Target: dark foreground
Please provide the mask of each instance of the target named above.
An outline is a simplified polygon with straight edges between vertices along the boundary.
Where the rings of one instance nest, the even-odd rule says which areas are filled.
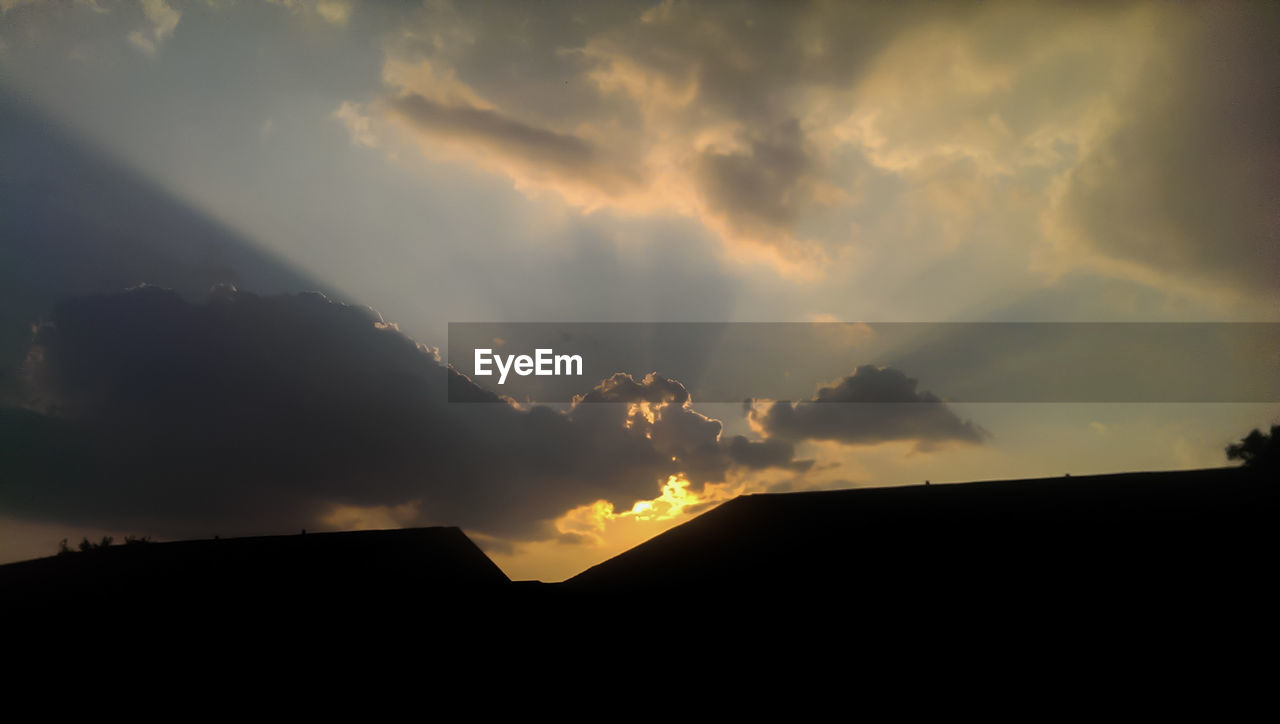
[[[444,528],[303,535],[121,546],[0,566],[0,603],[7,622],[117,630],[132,640],[150,636],[291,636],[427,641],[441,647],[474,647],[477,641],[537,640],[575,650],[653,640],[691,644],[717,637],[745,646],[835,647],[842,652],[876,646],[917,651],[919,645],[983,647],[999,643],[1033,648],[1048,641],[1140,641],[1177,650],[1268,636],[1273,618],[1277,484],[1238,468],[803,493],[741,496],[561,584],[511,581],[458,529]]]

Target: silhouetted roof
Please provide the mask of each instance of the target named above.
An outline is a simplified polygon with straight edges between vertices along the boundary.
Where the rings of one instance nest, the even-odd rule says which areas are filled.
[[[0,587],[11,597],[89,595],[165,596],[169,595],[230,596],[348,597],[399,593],[449,595],[509,582],[506,576],[459,528],[439,527],[410,529],[306,534],[121,545],[0,566]]]
[[[1226,545],[1234,561],[1253,555],[1248,547],[1238,545],[1242,536],[1261,536],[1275,510],[1276,486],[1236,469],[1210,470],[1127,474],[742,496],[573,577],[565,585],[594,590],[662,589],[771,592],[862,589],[862,595],[875,596],[892,589],[954,593],[977,585],[1008,590],[1017,582],[1054,587],[1079,579],[1129,581],[1145,575],[1170,574],[1203,565],[1205,572],[1217,571]]]

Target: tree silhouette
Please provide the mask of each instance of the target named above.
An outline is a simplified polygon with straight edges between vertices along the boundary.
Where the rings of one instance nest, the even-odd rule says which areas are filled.
[[[1277,466],[1277,459],[1280,455],[1280,425],[1272,425],[1269,434],[1263,433],[1259,429],[1254,429],[1238,443],[1230,445],[1226,448],[1226,454],[1229,460],[1241,460],[1245,467],[1257,470],[1274,470]]]
[[[87,537],[83,537],[77,548],[81,552],[105,549],[113,545],[115,539],[111,536],[103,536],[99,542],[90,541]],[[125,545],[133,546],[141,544],[147,544],[152,542],[150,536],[125,536],[124,541]],[[68,540],[64,537],[59,544],[58,555],[63,555],[75,552],[68,544]]]
[[[87,537],[83,537],[81,542],[78,545],[78,549],[82,552],[87,552],[93,550],[105,549],[111,546],[114,541],[113,537],[104,535],[100,542],[96,543],[90,541]],[[60,552],[65,548],[65,544],[60,548]]]

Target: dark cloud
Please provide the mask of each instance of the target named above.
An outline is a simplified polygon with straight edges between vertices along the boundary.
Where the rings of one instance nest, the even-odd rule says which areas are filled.
[[[814,460],[794,461],[794,446],[788,442],[776,439],[753,441],[739,434],[728,441],[728,454],[735,463],[751,469],[761,469],[773,467],[785,467],[799,471],[810,470],[813,466]]]
[[[19,369],[30,345],[32,322],[46,314],[58,297],[124,289],[145,282],[171,287],[189,299],[201,299],[215,283],[234,283],[273,293],[329,287],[293,269],[254,244],[118,162],[113,161],[62,130],[53,120],[31,110],[17,94],[0,88],[0,154],[5,166],[0,186],[0,396],[13,393]]]
[[[9,514],[174,536],[271,532],[319,526],[335,506],[397,508],[404,524],[453,524],[497,538],[542,539],[555,535],[550,522],[572,507],[604,498],[621,508],[655,496],[668,475],[684,471],[697,486],[722,478],[733,465],[795,467],[786,447],[719,440],[720,424],[693,411],[680,383],[653,375],[640,381],[614,376],[593,393],[620,402],[651,401],[648,417],[633,404],[579,404],[566,413],[541,407],[519,410],[442,365],[436,354],[386,325],[369,309],[336,304],[317,294],[265,297],[222,290],[201,307],[159,288],[141,288],[123,294],[75,299],[58,305],[52,323],[40,330],[28,366],[25,409],[5,409],[0,419],[0,508]],[[449,387],[453,393],[493,404],[449,404]]]
[[[419,131],[441,137],[460,140],[499,152],[505,157],[515,159],[560,176],[591,181],[605,191],[614,193],[629,184],[620,170],[603,161],[595,146],[576,136],[559,133],[518,121],[497,111],[463,105],[448,105],[435,102],[417,94],[410,93],[388,101],[390,108]]]
[[[1280,30],[1280,10],[1269,4],[1195,5],[1195,26],[1171,51],[1149,62],[1143,83],[1124,101],[1120,123],[1072,170],[1060,213],[1066,229],[1103,255],[1179,278],[1275,293],[1280,275],[1280,156],[1280,57],[1275,40]]]
[[[938,397],[931,392],[919,391],[917,381],[894,368],[863,365],[831,386],[820,387],[813,399],[797,403],[777,402],[747,410],[749,419],[771,439],[792,440],[823,440],[851,444],[870,444],[898,440],[914,440],[921,449],[943,442],[981,443],[989,434],[970,421],[963,421]]]
[[[748,469],[781,468],[803,472],[812,466],[813,460],[794,460],[794,446],[783,441],[752,441],[740,435],[724,439],[720,421],[709,418],[692,408],[692,399],[684,386],[677,381],[651,373],[639,381],[625,373],[617,373],[575,402],[574,419],[582,421],[589,420],[604,426],[623,426],[642,433],[662,455],[680,460],[682,470],[697,487],[700,483],[722,481],[730,468],[736,466]],[[626,403],[622,405],[602,405],[589,403]]]
[[[603,381],[587,394],[578,398],[578,402],[596,403],[601,402],[628,403],[645,403],[656,405],[671,403],[683,406],[691,399],[683,384],[652,372],[639,381],[625,373],[616,373],[609,378]]]
[[[424,130],[488,141],[500,146],[515,150],[535,160],[554,163],[575,170],[581,170],[593,164],[595,154],[589,144],[574,136],[556,133],[522,123],[491,110],[462,106],[449,106],[434,102],[416,94],[408,94],[390,102],[391,106]]]
[[[710,149],[701,155],[696,176],[710,210],[727,218],[738,233],[766,239],[787,230],[795,223],[806,204],[812,203],[810,186],[813,182],[814,165],[805,153],[798,122],[792,120],[768,136],[754,139],[747,150],[739,152],[720,152]]]

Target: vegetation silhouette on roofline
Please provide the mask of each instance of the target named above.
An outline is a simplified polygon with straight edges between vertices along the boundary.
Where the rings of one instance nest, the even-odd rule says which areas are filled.
[[[1241,460],[1246,468],[1254,469],[1260,471],[1272,471],[1276,470],[1280,449],[1280,425],[1272,425],[1269,433],[1264,433],[1255,428],[1238,443],[1229,445],[1226,449],[1227,458],[1231,460]]]

